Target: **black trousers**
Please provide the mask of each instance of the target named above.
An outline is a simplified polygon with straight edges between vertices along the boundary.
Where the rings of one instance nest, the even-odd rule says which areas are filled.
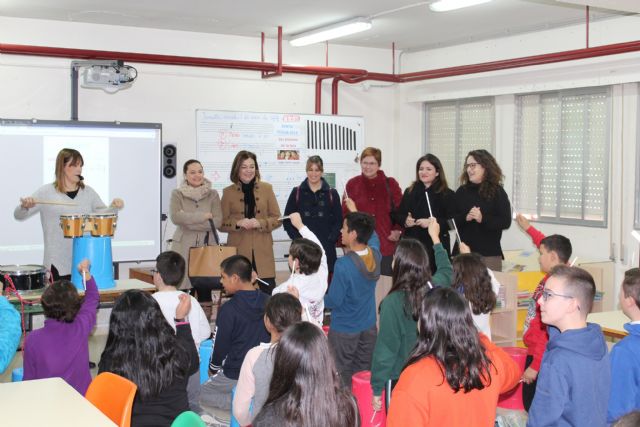
[[[528,412],[534,398],[537,381],[537,379],[530,384],[523,383],[522,393],[523,403],[524,409]],[[525,370],[530,366],[533,360],[533,356],[527,354],[525,365]]]

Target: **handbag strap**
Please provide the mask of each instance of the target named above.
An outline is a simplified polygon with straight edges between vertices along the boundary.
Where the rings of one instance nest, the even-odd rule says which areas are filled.
[[[215,239],[216,245],[220,246],[220,242],[218,234],[213,221],[214,220],[210,219],[208,221],[212,230],[213,234]],[[207,245],[208,243],[208,237],[209,233],[207,231],[207,235],[205,239],[206,239],[207,243],[204,244]]]
[[[390,199],[391,211],[392,212],[396,211],[395,210],[395,205],[391,191],[389,181],[389,177],[384,177],[386,178],[385,181],[387,191]]]

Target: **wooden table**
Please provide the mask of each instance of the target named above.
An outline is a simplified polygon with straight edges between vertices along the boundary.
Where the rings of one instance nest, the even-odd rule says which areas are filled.
[[[137,279],[142,281],[153,285],[153,277],[152,268],[131,268],[129,271],[129,277],[132,279]]]
[[[623,325],[631,320],[620,310],[615,311],[611,311],[594,313],[589,314],[587,318],[588,322],[599,324],[601,327],[605,336],[618,339],[626,337],[628,334]]]
[[[100,298],[98,308],[112,308],[115,300],[127,290],[138,289],[153,293],[156,289],[155,286],[136,279],[115,280],[116,287],[105,289],[98,289]],[[32,319],[34,315],[44,314],[40,302],[41,294],[35,295],[22,296],[24,300],[33,303],[25,306],[25,317],[26,315],[25,327],[26,331],[32,330]],[[17,310],[20,311],[20,303],[15,296],[8,297],[9,301],[15,305]],[[79,291],[79,295],[84,295],[84,291]]]
[[[44,379],[0,384],[0,424],[4,426],[30,426],[37,427],[41,426],[54,427],[118,427],[111,420],[61,378]]]

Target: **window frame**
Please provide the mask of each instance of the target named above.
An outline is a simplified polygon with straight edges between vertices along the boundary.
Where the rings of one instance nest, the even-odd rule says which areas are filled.
[[[561,204],[557,202],[561,200],[563,184],[560,179],[556,181],[556,200],[555,217],[541,215],[541,196],[542,163],[540,159],[542,144],[538,144],[538,167],[536,177],[537,181],[536,188],[536,221],[544,223],[579,226],[598,228],[607,228],[609,216],[609,189],[611,177],[611,163],[612,137],[611,133],[612,125],[612,86],[596,86],[592,87],[515,94],[514,125],[513,187],[511,200],[516,201],[517,185],[517,177],[520,158],[517,152],[519,148],[519,133],[521,129],[520,118],[521,104],[520,99],[526,96],[537,95],[542,96],[548,94],[556,94],[559,99],[559,130],[560,138],[557,145],[557,155],[560,154],[563,144],[562,112],[564,100],[566,96],[605,94],[606,98],[605,102],[606,106],[605,130],[606,140],[604,146],[603,177],[606,181],[603,187],[603,220],[584,219],[586,194],[585,179],[588,173],[588,167],[582,166],[581,193],[581,219],[561,217]],[[583,150],[582,154],[583,166],[587,159],[587,150]],[[542,134],[542,124],[540,120],[540,134]],[[559,164],[555,172],[560,173]],[[640,156],[637,161],[640,163]]]

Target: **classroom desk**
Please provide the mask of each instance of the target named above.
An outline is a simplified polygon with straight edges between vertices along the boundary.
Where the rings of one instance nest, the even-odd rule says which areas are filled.
[[[603,334],[607,337],[619,339],[626,337],[628,333],[622,326],[630,321],[620,309],[615,311],[611,311],[594,313],[589,314],[587,318],[588,322],[599,324],[603,330]]]
[[[0,424],[7,427],[11,426],[84,427],[88,426],[97,427],[114,427],[118,426],[61,378],[44,379],[0,384]]]
[[[156,289],[155,286],[136,279],[115,280],[116,286],[113,288],[103,289],[99,289],[99,295],[100,299],[98,308],[111,308],[116,298],[123,294],[126,290],[138,289],[153,293]],[[43,309],[39,302],[42,294],[34,295],[22,296],[25,301],[33,302],[33,304],[25,305],[25,327],[26,331],[31,331],[33,316],[43,314]],[[20,301],[14,296],[9,296],[9,300],[20,312]],[[84,291],[79,291],[79,295],[84,295]]]

